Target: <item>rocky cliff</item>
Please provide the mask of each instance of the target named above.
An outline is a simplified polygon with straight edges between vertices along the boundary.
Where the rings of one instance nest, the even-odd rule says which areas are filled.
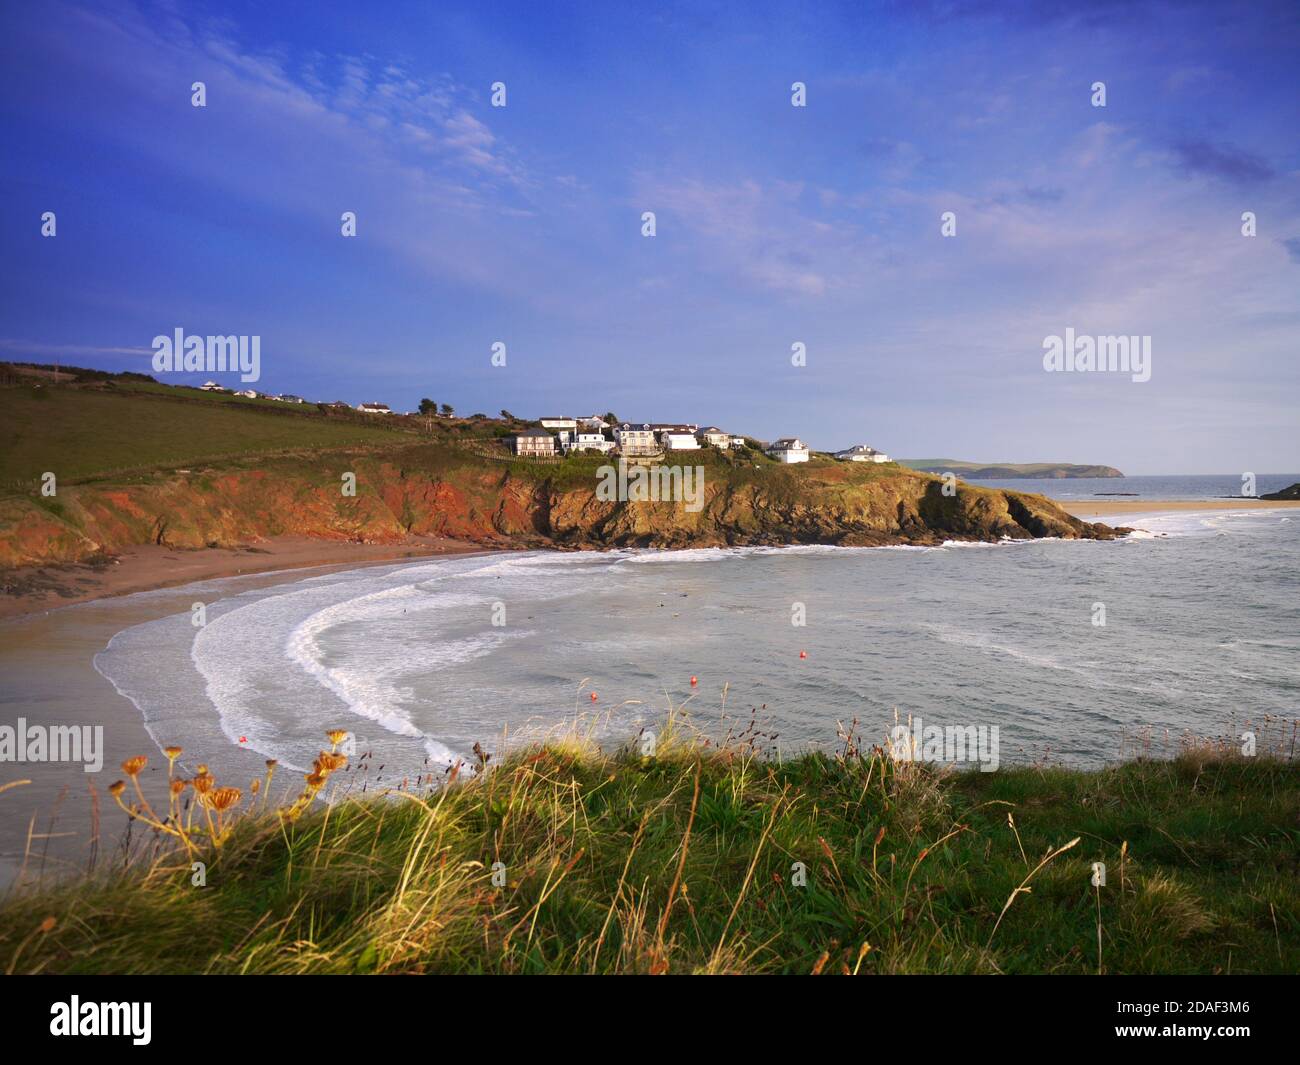
[[[1109,539],[1124,532],[1073,518],[1044,496],[958,484],[954,495],[944,496],[940,479],[910,470],[836,463],[752,466],[702,454],[704,477],[697,510],[678,502],[622,502],[599,498],[598,460],[592,457],[549,466],[497,461],[441,445],[418,445],[396,450],[288,457],[256,465],[174,471],[127,483],[89,482],[60,488],[55,498],[15,495],[0,501],[0,566],[83,560],[133,544],[159,543],[178,548],[240,545],[281,535],[395,544],[412,535],[441,535],[476,543],[596,549],[617,546],[669,547],[815,543],[851,545],[934,544],[947,539],[986,541],[1048,537]],[[355,495],[345,494],[349,474],[355,475]]]

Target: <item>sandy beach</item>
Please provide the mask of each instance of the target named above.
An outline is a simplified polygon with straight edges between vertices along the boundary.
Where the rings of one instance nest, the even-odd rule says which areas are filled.
[[[1118,516],[1136,514],[1147,515],[1161,513],[1286,509],[1300,507],[1300,501],[1284,501],[1253,499],[1248,498],[1203,500],[1157,500],[1132,498],[1091,501],[1057,500],[1058,504],[1070,514],[1083,520],[1106,520]]]
[[[102,772],[86,773],[58,761],[0,765],[0,785],[17,784],[0,797],[0,894],[25,871],[27,879],[54,876],[111,857],[122,841],[125,821],[103,789],[120,775],[119,764],[137,753],[152,756],[141,781],[150,800],[165,803],[165,765],[137,710],[93,666],[93,659],[121,629],[187,609],[195,582],[235,578],[223,595],[279,584],[333,569],[360,567],[405,559],[485,553],[485,547],[459,541],[415,538],[399,545],[357,544],[288,539],[241,550],[216,549],[188,552],[147,545],[123,551],[120,563],[99,569],[81,565],[42,568],[43,589],[0,600],[0,670],[7,687],[0,699],[4,720],[103,728]],[[261,757],[250,751],[233,753],[243,767],[241,785],[264,772]],[[133,592],[156,591],[156,595],[132,598]]]
[[[371,544],[326,541],[303,538],[282,538],[241,547],[182,550],[156,545],[127,547],[104,564],[71,563],[21,569],[6,575],[8,582],[0,599],[0,620],[45,612],[77,603],[215,579],[325,566],[350,566],[432,556],[462,554],[495,549],[490,546],[438,537],[412,537],[398,544]]]

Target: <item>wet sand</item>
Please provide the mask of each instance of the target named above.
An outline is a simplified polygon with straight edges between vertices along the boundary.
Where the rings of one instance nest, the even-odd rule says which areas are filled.
[[[266,546],[267,553],[216,550],[177,552],[164,548],[138,548],[124,553],[121,565],[102,575],[86,567],[67,567],[54,571],[72,596],[36,599],[27,611],[13,611],[0,624],[0,722],[13,727],[21,717],[30,725],[102,727],[102,770],[88,773],[79,762],[0,762],[0,787],[16,784],[0,793],[0,893],[20,879],[29,885],[90,867],[110,871],[128,834],[128,820],[107,792],[108,785],[123,776],[120,763],[133,755],[146,754],[150,761],[140,780],[154,809],[166,808],[166,761],[145,728],[137,708],[94,668],[93,659],[122,629],[188,610],[195,596],[212,593],[195,582],[222,578],[221,596],[297,581],[321,572],[416,558],[487,553],[481,546],[434,540],[387,546],[288,541]],[[247,790],[249,781],[266,773],[262,757],[255,752],[232,749],[224,754],[236,760],[238,778],[228,781]],[[136,823],[129,832],[136,845],[149,840],[149,831]]]
[[[1169,512],[1230,511],[1284,509],[1300,507],[1300,501],[1281,501],[1244,498],[1237,499],[1187,500],[1117,499],[1093,501],[1073,500],[1058,500],[1058,505],[1075,517],[1088,521],[1103,520],[1120,515],[1141,514],[1146,515]]]
[[[36,614],[86,601],[181,585],[198,581],[330,565],[349,566],[422,557],[483,552],[494,548],[440,537],[414,537],[397,544],[368,544],[324,541],[305,538],[280,538],[242,547],[183,550],[155,545],[130,546],[102,564],[73,563],[24,568],[8,575],[9,584],[0,597],[0,619]]]

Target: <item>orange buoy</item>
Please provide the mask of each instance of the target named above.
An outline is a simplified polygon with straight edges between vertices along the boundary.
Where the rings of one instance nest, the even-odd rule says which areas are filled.
[[[690,681],[690,686],[696,686],[698,683],[698,678],[695,676],[691,676]]]
[[[807,659],[807,652],[802,650],[801,650],[799,655],[800,659]]]
[[[593,702],[597,701],[597,693],[593,692],[590,695],[590,700]]]

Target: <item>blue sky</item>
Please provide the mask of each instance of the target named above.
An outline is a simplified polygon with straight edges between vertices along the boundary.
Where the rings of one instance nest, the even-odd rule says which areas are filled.
[[[821,449],[865,442],[899,456],[1107,463],[1133,473],[1300,471],[1300,92],[1300,10],[1293,4],[667,4],[406,4],[254,3],[10,4],[0,40],[1,357],[148,371],[152,337],[173,331],[262,336],[262,389],[412,408],[425,395],[465,412],[615,412],[624,418],[705,422],[767,438],[797,434]],[[1152,378],[1044,372],[1043,339],[1065,332],[1152,336]],[[341,212],[357,212],[358,237],[340,236]],[[57,237],[40,236],[43,211],[57,213]],[[190,106],[192,82],[206,82],[207,107]],[[957,213],[957,236],[940,236],[942,212]],[[641,212],[656,212],[657,236],[641,236]],[[794,81],[807,84],[807,107],[790,106]],[[1242,236],[1242,212],[1256,212],[1258,236]],[[507,343],[506,367],[489,363],[496,340]],[[807,366],[791,366],[792,343],[807,345]],[[495,81],[506,83],[507,107],[490,105]],[[1091,106],[1093,82],[1106,83],[1106,107]]]

